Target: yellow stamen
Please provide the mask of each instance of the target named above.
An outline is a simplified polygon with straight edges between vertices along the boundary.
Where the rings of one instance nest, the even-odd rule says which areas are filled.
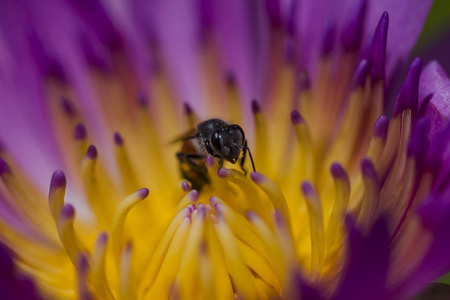
[[[322,266],[324,257],[325,245],[324,240],[324,225],[322,209],[321,203],[319,197],[317,193],[311,184],[307,182],[302,182],[302,193],[305,198],[307,206],[310,225],[311,249],[311,264],[310,269],[312,273],[314,278],[317,279],[320,274],[320,270]]]
[[[108,241],[108,236],[106,232],[102,232],[99,236],[96,243],[92,257],[92,282],[97,292],[102,299],[115,299],[109,287],[108,280],[105,271],[105,267],[106,253]]]
[[[63,206],[59,215],[57,224],[58,234],[62,244],[68,255],[73,264],[76,265],[78,256],[82,251],[82,247],[80,241],[76,234],[73,226],[75,215],[75,211],[72,205],[67,204]]]
[[[120,299],[126,300],[134,298],[131,286],[130,278],[132,253],[132,248],[131,243],[127,243],[123,250],[120,258],[119,275],[119,291]]]
[[[122,201],[116,210],[113,220],[112,230],[111,232],[112,246],[115,256],[117,264],[119,264],[120,254],[123,248],[123,233],[125,221],[127,216],[129,212],[134,206],[147,197],[149,193],[148,189],[143,188],[128,196]]]
[[[153,273],[154,277],[145,277],[146,288],[143,291],[143,298],[151,300],[154,299],[168,299],[173,286],[174,285],[176,276],[179,269],[181,258],[181,254],[183,251],[188,234],[191,227],[191,216],[185,216],[174,233],[169,245],[167,247],[163,257],[158,264],[158,269]],[[152,260],[152,265],[155,260],[154,257]],[[159,261],[159,255],[157,258]]]
[[[239,252],[238,246],[231,230],[227,225],[223,218],[219,216],[214,224],[217,234],[224,250],[226,264],[234,285],[238,293],[247,299],[251,300],[254,299],[258,299],[257,293],[255,287],[255,282],[253,277],[248,268],[243,263],[242,257]]]

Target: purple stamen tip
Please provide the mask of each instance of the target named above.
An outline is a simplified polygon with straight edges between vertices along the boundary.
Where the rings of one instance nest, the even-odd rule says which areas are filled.
[[[198,201],[199,197],[199,192],[196,190],[194,189],[190,191],[190,197],[193,202],[194,202]]]
[[[186,180],[182,180],[181,183],[181,187],[184,192],[189,192],[190,190],[190,185],[188,181]]]
[[[217,203],[214,205],[214,209],[216,213],[216,215],[218,218],[222,218],[223,216],[222,208],[223,204]]]
[[[65,204],[61,210],[61,215],[67,218],[74,218],[75,216],[75,208],[70,204]]]
[[[228,87],[235,87],[236,85],[236,79],[234,74],[230,71],[229,71],[227,72],[226,73],[226,83]]]
[[[215,207],[215,205],[219,203],[219,199],[215,196],[212,196],[209,200],[210,205]]]
[[[147,107],[148,103],[148,99],[146,94],[143,92],[139,92],[137,96],[137,102],[140,108],[141,107]]]
[[[64,111],[69,117],[71,117],[75,115],[75,110],[73,106],[69,100],[65,97],[63,97],[65,96],[61,97],[61,104]]]
[[[263,175],[257,172],[252,172],[250,175],[251,180],[255,183],[258,184],[259,184],[263,181],[264,177]]]
[[[117,146],[122,146],[124,142],[122,137],[121,136],[117,131],[114,135],[114,141]]]
[[[96,159],[98,155],[96,147],[94,145],[90,145],[88,148],[87,153],[86,151],[86,156],[90,159]]]
[[[137,191],[138,195],[138,196],[140,199],[144,199],[147,198],[148,194],[149,196],[149,190],[146,188],[142,188]]]
[[[418,115],[421,116],[425,115],[426,112],[429,104],[431,100],[433,97],[433,93],[430,93],[423,99],[420,105],[419,112],[418,110]]]
[[[256,99],[253,99],[251,102],[251,107],[253,114],[256,114],[261,112],[261,108],[259,104]]]
[[[369,69],[369,65],[367,60],[363,59],[359,64],[354,74],[353,79],[353,87],[356,88],[364,86],[368,73]]]
[[[193,114],[193,110],[191,106],[186,102],[183,104],[184,112],[186,115],[190,115]]]
[[[5,174],[11,174],[11,170],[9,166],[4,159],[0,157],[0,176],[3,176]]]
[[[293,110],[291,113],[291,121],[293,125],[297,125],[304,122],[304,120],[303,118],[297,110]]]
[[[347,174],[343,167],[338,163],[336,162],[331,165],[330,169],[332,176],[336,179],[340,179],[347,178]]]
[[[327,56],[333,51],[335,43],[335,36],[336,30],[334,22],[332,20],[328,20],[326,23],[324,30],[323,40],[322,45],[322,54],[323,56]]]
[[[382,115],[376,120],[373,131],[373,136],[376,137],[384,139],[386,139],[388,127],[388,120],[386,116]]]
[[[102,244],[106,244],[109,238],[109,236],[107,232],[106,231],[102,231],[98,237],[97,242],[98,240],[98,243]]]
[[[311,83],[310,78],[307,71],[306,70],[302,70],[299,75],[299,79],[298,79],[300,91],[309,90],[311,87]]]
[[[221,178],[226,178],[230,176],[231,174],[231,170],[224,168],[220,168],[217,173],[217,175]]]
[[[84,253],[80,253],[77,258],[77,270],[78,268],[79,272],[84,273],[89,269],[89,265],[88,260],[85,254]]]
[[[408,70],[405,80],[396,98],[394,109],[394,115],[397,115],[407,108],[411,109],[412,115],[414,118],[417,114],[418,106],[418,95],[419,83],[422,67],[422,59],[416,57],[411,63]]]
[[[362,163],[361,164],[361,170],[363,177],[367,177],[372,179],[377,180],[378,176],[374,167],[373,163],[368,159],[363,159]]]
[[[257,214],[253,211],[249,210],[246,212],[246,215],[247,219],[251,221],[254,220],[254,219],[256,215]]]
[[[301,184],[301,190],[304,196],[307,197],[315,194],[316,193],[314,188],[312,184],[308,181],[303,181]]]
[[[74,133],[74,138],[77,140],[81,140],[86,138],[87,134],[86,129],[83,123],[78,123],[75,128]]]
[[[366,14],[367,8],[367,0],[362,0],[357,2],[356,6],[352,12],[350,18],[348,18],[349,21],[342,31],[341,39],[341,43],[344,50],[348,52],[357,52],[360,48],[363,35],[364,27],[364,22]]]
[[[213,167],[215,165],[215,161],[213,157],[208,155],[206,158],[206,166],[209,168]]]
[[[50,186],[50,190],[61,188],[66,188],[66,178],[64,173],[60,170],[56,170],[53,174],[51,180]]]
[[[285,225],[285,221],[283,213],[278,209],[275,209],[275,215],[274,213],[275,220],[278,226],[280,227]]]
[[[371,71],[371,75],[374,81],[383,80],[385,75],[385,64],[386,52],[387,34],[389,22],[389,14],[386,12],[384,12],[381,17],[376,29],[373,40],[371,46],[370,53]]]

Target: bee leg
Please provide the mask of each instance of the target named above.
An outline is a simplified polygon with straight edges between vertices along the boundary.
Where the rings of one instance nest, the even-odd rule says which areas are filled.
[[[204,155],[192,154],[188,154],[180,152],[179,151],[176,155],[180,163],[187,163],[191,166],[198,171],[202,171],[205,169],[193,160],[194,159],[204,159],[205,157]]]
[[[247,142],[245,139],[243,150],[242,148],[243,153],[240,163],[240,167],[241,169],[244,173],[244,175],[248,175],[246,174],[248,173],[244,167],[245,159],[246,159],[247,149]]]

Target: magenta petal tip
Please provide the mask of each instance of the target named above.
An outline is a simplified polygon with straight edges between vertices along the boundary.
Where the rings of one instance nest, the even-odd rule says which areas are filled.
[[[387,135],[388,125],[388,120],[386,116],[382,115],[376,120],[373,131],[373,136],[376,137],[384,139],[386,139]]]
[[[381,80],[384,80],[385,74],[386,47],[387,41],[387,35],[389,23],[389,14],[385,11],[382,15],[377,26],[373,39],[371,46],[370,54],[371,76],[375,83]]]
[[[251,108],[253,113],[256,114],[261,112],[261,108],[259,104],[256,99],[253,99],[251,102]]]
[[[353,88],[363,87],[366,81],[369,69],[369,65],[367,60],[363,59],[358,65],[353,77]]]
[[[149,190],[146,188],[142,188],[137,191],[138,195],[138,196],[140,199],[144,199],[147,198],[148,194],[149,196]]]
[[[301,184],[301,190],[303,194],[306,198],[307,197],[311,195],[314,195],[316,193],[314,188],[311,182],[307,181],[303,181]]]
[[[193,110],[191,106],[186,102],[183,105],[184,113],[187,115],[189,115],[193,114]]]
[[[115,133],[114,134],[114,143],[118,146],[122,146],[124,142],[122,136],[117,132]]]
[[[400,113],[404,110],[410,108],[413,118],[417,116],[418,106],[418,102],[419,84],[422,68],[422,59],[416,57],[411,63],[408,70],[405,80],[396,98],[394,106],[394,117]]]
[[[303,122],[304,122],[304,120],[303,118],[297,110],[293,110],[291,113],[291,120],[292,124],[297,125]]]
[[[219,198],[215,197],[217,196],[212,196],[211,198],[210,196],[209,202],[211,206],[215,207],[215,205],[219,203]]]
[[[189,194],[191,201],[196,202],[199,198],[199,192],[196,190],[194,189],[190,191]]]
[[[215,161],[213,157],[208,155],[206,158],[206,166],[209,168],[213,167],[215,165]]]
[[[11,170],[9,166],[4,159],[0,157],[0,176],[3,176],[5,174],[11,174]]]
[[[76,267],[79,272],[84,273],[89,269],[89,263],[87,258],[85,254],[83,253],[79,253],[77,259],[77,265]]]
[[[217,173],[217,175],[221,178],[226,178],[230,176],[231,174],[231,170],[224,168],[220,168]]]
[[[324,56],[328,56],[333,50],[335,45],[335,41],[336,29],[334,22],[332,20],[328,20],[325,25],[323,36],[322,47],[322,55]]]
[[[109,236],[107,232],[106,231],[102,231],[99,235],[97,241],[98,243],[102,244],[106,244],[109,238]]]
[[[373,163],[368,159],[363,159],[363,160],[361,164],[361,171],[363,176],[366,177],[373,179],[377,179],[378,177],[378,176],[374,167]]]
[[[347,176],[346,172],[343,167],[338,163],[336,162],[331,165],[330,170],[333,177],[337,179],[343,178],[347,178]]]
[[[190,185],[188,181],[186,180],[182,180],[181,183],[181,187],[184,192],[189,192],[190,188]]]
[[[252,181],[256,183],[256,184],[261,183],[264,178],[265,177],[261,174],[257,172],[252,172],[251,174],[250,172],[250,177]]]
[[[67,116],[71,117],[75,115],[75,109],[71,103],[65,96],[61,97],[61,104],[63,109]]]
[[[56,170],[53,174],[51,180],[50,186],[50,190],[52,190],[60,188],[66,188],[66,178],[64,172],[60,170]]]
[[[143,92],[139,92],[137,96],[137,102],[139,107],[147,107],[148,103],[148,99],[146,94]]]
[[[77,140],[81,140],[86,138],[87,134],[87,133],[86,129],[83,123],[78,123],[75,128],[74,133],[74,138]]]
[[[75,208],[70,204],[65,204],[61,210],[61,211],[60,215],[65,217],[66,218],[74,218],[75,214]]]
[[[96,159],[98,155],[96,147],[94,145],[90,145],[88,148],[87,153],[86,151],[86,156],[91,159]]]
[[[351,13],[349,20],[347,24],[343,29],[340,41],[342,46],[345,51],[350,52],[356,52],[360,49],[361,43],[363,37],[364,25],[367,9],[367,0],[359,0]]]

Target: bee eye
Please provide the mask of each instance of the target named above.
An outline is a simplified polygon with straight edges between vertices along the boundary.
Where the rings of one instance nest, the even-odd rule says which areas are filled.
[[[219,132],[215,132],[211,137],[211,144],[214,149],[216,149],[216,151],[220,151],[222,147],[221,146],[221,136]]]

